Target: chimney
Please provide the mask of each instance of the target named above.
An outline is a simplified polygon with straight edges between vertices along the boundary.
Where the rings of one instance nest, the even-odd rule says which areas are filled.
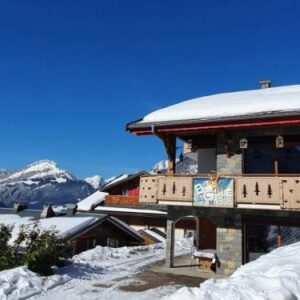
[[[52,208],[52,203],[44,203],[42,212],[41,213],[40,217],[41,219],[46,218],[52,217],[56,215],[55,214]]]
[[[66,216],[72,216],[76,213],[77,209],[77,204],[67,204]]]
[[[262,80],[258,83],[260,84],[260,89],[263,89],[270,88],[272,84],[272,81],[270,80]]]
[[[17,213],[24,210],[28,208],[28,204],[25,202],[20,202],[22,201],[18,202],[17,201],[15,202],[14,203],[13,208],[13,212],[16,213]]]

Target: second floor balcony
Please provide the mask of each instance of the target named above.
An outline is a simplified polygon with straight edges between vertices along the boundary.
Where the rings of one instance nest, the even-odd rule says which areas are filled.
[[[157,175],[141,177],[140,184],[140,191],[139,202],[155,202],[161,204],[184,205],[191,206],[230,207],[270,209],[278,209],[295,210],[300,209],[300,175],[243,175],[239,176],[198,174],[199,175],[183,175],[165,176]]]

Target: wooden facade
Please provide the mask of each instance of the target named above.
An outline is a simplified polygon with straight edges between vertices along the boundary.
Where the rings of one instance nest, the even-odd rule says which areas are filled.
[[[215,249],[220,259],[220,266],[218,272],[228,275],[244,262],[248,261],[279,246],[300,240],[300,111],[273,112],[267,111],[251,115],[222,116],[199,119],[176,120],[173,116],[163,117],[162,121],[132,122],[127,125],[127,131],[137,135],[156,135],[163,143],[168,161],[168,175],[145,176],[141,178],[140,191],[140,203],[155,203],[168,206],[166,266],[170,267],[174,266],[174,230],[177,224],[184,216],[193,215],[196,221],[197,236],[197,247]],[[213,160],[198,156],[198,174],[176,174],[176,141],[187,143],[193,152],[204,153],[203,149],[209,149],[211,153],[215,153]],[[201,172],[201,164],[207,164],[202,168],[211,172]],[[288,95],[281,101],[288,101]],[[231,103],[223,103],[225,108]],[[170,113],[175,110],[173,106]]]
[[[95,247],[98,245],[101,246],[118,247],[129,246],[144,245],[144,240],[134,237],[125,231],[116,226],[108,220],[106,220],[85,232],[72,239],[70,241],[74,247],[75,253],[79,253]]]

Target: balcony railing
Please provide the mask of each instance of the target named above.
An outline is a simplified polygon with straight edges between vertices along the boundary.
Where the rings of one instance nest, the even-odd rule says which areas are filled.
[[[139,203],[139,197],[137,196],[132,196],[114,195],[106,195],[105,198],[105,204],[109,204],[113,205],[117,204],[118,205],[138,205]]]
[[[300,209],[300,175],[284,175],[280,176],[264,175],[231,176],[219,175],[204,175],[186,175],[164,176],[159,175],[155,176],[147,176],[141,177],[140,186],[140,194],[139,201],[142,202],[175,203],[184,205],[205,206],[226,207],[259,206],[268,206],[280,209]]]

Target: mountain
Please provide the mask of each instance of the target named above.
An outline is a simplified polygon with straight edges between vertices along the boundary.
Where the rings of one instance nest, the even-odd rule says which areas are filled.
[[[101,176],[97,175],[94,176],[90,177],[89,177],[84,180],[91,185],[94,189],[98,189],[102,187],[105,183],[105,181]]]
[[[95,188],[90,184],[83,180],[79,180],[70,173],[60,169],[55,162],[48,160],[41,160],[20,169],[14,170],[0,170],[0,206],[5,207],[11,207],[14,201],[24,201],[28,202],[31,208],[40,208],[44,202],[51,202],[55,205],[62,205],[68,203],[77,203],[79,199],[83,199],[95,191]]]
[[[181,162],[178,158],[176,161],[176,173],[179,174],[197,174],[198,170],[198,166],[197,153],[187,153],[186,155],[185,153]],[[153,166],[151,171],[155,173],[163,174],[167,174],[168,162],[167,160],[162,160],[164,161],[160,161]]]

